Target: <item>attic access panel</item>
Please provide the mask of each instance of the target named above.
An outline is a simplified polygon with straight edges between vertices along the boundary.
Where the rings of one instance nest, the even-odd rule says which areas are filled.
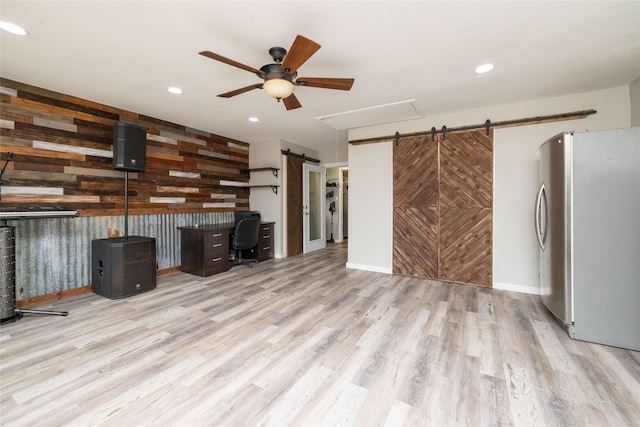
[[[415,100],[408,100],[399,102],[370,107],[318,117],[315,118],[336,129],[349,129],[380,124],[396,122],[421,118],[423,117],[415,103]]]

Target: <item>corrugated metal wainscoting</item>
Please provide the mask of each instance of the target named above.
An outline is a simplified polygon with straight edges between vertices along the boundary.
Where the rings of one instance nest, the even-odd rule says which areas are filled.
[[[8,224],[16,227],[16,299],[20,300],[90,285],[91,281],[90,261],[92,240],[106,238],[109,229],[117,228],[122,236],[124,235],[124,216],[102,216],[52,219],[33,219],[13,221]],[[214,224],[234,221],[234,212],[220,212],[147,215],[129,215],[129,234],[156,238],[157,263],[159,269],[166,269],[180,265],[180,237],[177,227],[186,225],[203,224]]]

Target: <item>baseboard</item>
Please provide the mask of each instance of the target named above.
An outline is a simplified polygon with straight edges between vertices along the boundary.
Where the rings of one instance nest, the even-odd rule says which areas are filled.
[[[92,289],[91,285],[67,290],[63,290],[55,293],[18,300],[16,302],[16,308],[24,308],[46,304],[55,301],[62,299],[79,295],[86,293],[90,293]]]
[[[373,266],[358,264],[347,262],[346,265],[347,268],[361,270],[376,272],[380,273],[391,274],[393,273],[391,268],[386,268],[377,266]]]
[[[18,300],[16,300],[16,308],[26,308],[46,304],[58,300],[92,292],[92,286],[90,285],[80,287],[49,294]],[[180,271],[180,266],[173,267],[159,270],[156,271],[156,276],[160,276]]]
[[[538,295],[540,295],[540,287],[531,286],[517,285],[508,283],[498,282],[493,282],[493,289],[509,291]]]
[[[540,291],[539,287],[518,285],[508,283],[498,282],[493,282],[493,289],[517,292],[538,295],[540,295]],[[351,263],[347,262],[346,267],[348,268],[382,273],[389,274],[393,274],[392,269],[388,268]]]
[[[176,272],[180,272],[181,270],[181,266],[174,266],[176,267],[172,267],[164,269],[160,269],[156,271],[156,276],[160,276],[173,273]]]

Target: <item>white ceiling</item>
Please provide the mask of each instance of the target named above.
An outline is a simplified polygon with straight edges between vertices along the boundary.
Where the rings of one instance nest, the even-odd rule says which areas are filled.
[[[280,139],[318,150],[335,148],[346,141],[344,118],[357,117],[359,123],[370,123],[371,117],[362,117],[362,112],[373,111],[375,121],[385,121],[384,106],[394,106],[394,120],[399,120],[395,107],[410,106],[409,111],[429,115],[626,85],[640,76],[640,2],[542,2],[373,1],[363,2],[329,1],[81,1],[2,1],[0,5],[0,19],[21,25],[30,32],[25,38],[0,31],[1,75],[7,78],[252,143]],[[257,89],[226,100],[215,95],[262,81],[254,74],[198,55],[198,51],[209,50],[255,68],[273,62],[267,50],[274,46],[289,47],[298,33],[323,45],[297,72],[306,77],[355,77],[351,92],[297,86],[295,93],[303,107],[290,111]],[[477,76],[473,68],[485,62],[495,63],[495,71]],[[174,85],[184,89],[182,96],[168,93],[166,87]],[[339,117],[335,129],[326,116]],[[249,116],[259,117],[259,123],[249,123]]]

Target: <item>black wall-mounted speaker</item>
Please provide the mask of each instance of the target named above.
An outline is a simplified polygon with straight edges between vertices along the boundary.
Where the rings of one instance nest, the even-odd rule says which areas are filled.
[[[139,126],[132,124],[120,122],[116,122],[114,126],[113,149],[113,166],[115,170],[130,171],[144,171],[146,163],[146,130]]]

